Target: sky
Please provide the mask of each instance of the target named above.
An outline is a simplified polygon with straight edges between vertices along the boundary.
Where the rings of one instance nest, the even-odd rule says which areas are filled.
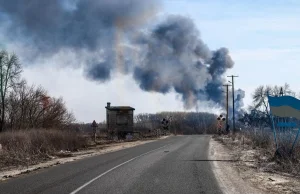
[[[287,82],[293,90],[299,92],[300,67],[298,63],[300,59],[300,1],[278,0],[243,1],[233,0],[213,0],[209,1],[199,0],[164,0],[158,14],[162,16],[172,14],[178,14],[192,18],[199,30],[202,38],[210,49],[217,49],[221,47],[227,47],[235,64],[226,74],[240,76],[236,80],[235,87],[243,89],[246,93],[244,101],[244,108],[251,104],[251,95],[256,87],[260,85],[282,85]],[[4,47],[10,52],[14,52],[19,56],[24,67],[23,77],[27,80],[29,84],[41,85],[48,90],[51,96],[63,97],[68,109],[73,112],[78,122],[91,122],[95,120],[99,122],[105,120],[105,107],[107,102],[111,102],[112,106],[131,106],[136,109],[135,114],[142,113],[153,113],[163,111],[184,111],[180,96],[174,92],[164,94],[142,91],[132,76],[116,73],[110,81],[103,83],[94,82],[84,78],[82,67],[72,68],[68,64],[76,63],[76,58],[72,52],[58,53],[52,57],[43,60],[41,59],[32,64],[26,60],[25,65],[23,59],[27,54],[28,50],[14,42],[10,42],[4,35],[0,33],[0,47]],[[200,102],[199,111],[219,111],[211,108],[207,102]]]

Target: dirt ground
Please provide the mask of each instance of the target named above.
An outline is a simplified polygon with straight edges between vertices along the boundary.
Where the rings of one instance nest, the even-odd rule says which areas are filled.
[[[168,138],[170,136],[163,136],[161,137],[156,139],[146,140],[142,140],[126,142],[110,143],[108,144],[104,142],[98,142],[99,144],[88,149],[83,150],[76,152],[61,151],[54,156],[48,156],[51,158],[49,161],[38,164],[25,167],[19,167],[17,168],[15,167],[0,171],[0,181],[1,181],[18,176],[24,174],[32,172],[43,168],[47,168],[61,164],[77,160],[84,158],[93,156],[103,154],[120,150],[148,143],[162,139]]]
[[[221,186],[224,189],[225,193],[247,193],[251,194],[266,193],[282,194],[284,193],[293,194],[300,193],[300,178],[287,174],[276,172],[270,172],[270,168],[274,165],[272,162],[266,163],[263,167],[258,163],[265,157],[259,149],[251,149],[251,147],[245,147],[237,140],[233,142],[229,137],[223,136],[212,139],[210,146],[210,156],[213,161],[214,171]]]

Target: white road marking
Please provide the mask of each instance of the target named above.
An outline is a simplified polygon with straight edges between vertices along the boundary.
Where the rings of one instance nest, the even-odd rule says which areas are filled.
[[[71,194],[75,194],[77,193],[84,188],[93,182],[110,172],[130,162],[134,160],[150,153],[165,147],[169,145],[169,144],[166,145],[158,148],[145,153],[135,157],[116,166],[110,169],[94,178],[84,184],[75,190],[70,193]]]

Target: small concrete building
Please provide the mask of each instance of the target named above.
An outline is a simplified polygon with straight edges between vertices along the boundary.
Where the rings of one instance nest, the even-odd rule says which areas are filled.
[[[106,107],[106,114],[107,128],[109,135],[116,135],[119,137],[124,137],[128,133],[132,133],[133,131],[133,117],[134,111],[135,109],[129,106],[111,106],[111,102],[108,102]]]

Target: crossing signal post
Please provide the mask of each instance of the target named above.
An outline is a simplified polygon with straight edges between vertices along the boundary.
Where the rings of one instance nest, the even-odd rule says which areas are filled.
[[[170,117],[169,119],[163,118],[163,120],[161,122],[162,128],[165,135],[168,130],[169,132],[170,121]]]
[[[221,135],[222,131],[222,123],[227,120],[226,119],[226,118],[222,116],[224,115],[221,115],[217,118],[218,122],[218,134]]]

